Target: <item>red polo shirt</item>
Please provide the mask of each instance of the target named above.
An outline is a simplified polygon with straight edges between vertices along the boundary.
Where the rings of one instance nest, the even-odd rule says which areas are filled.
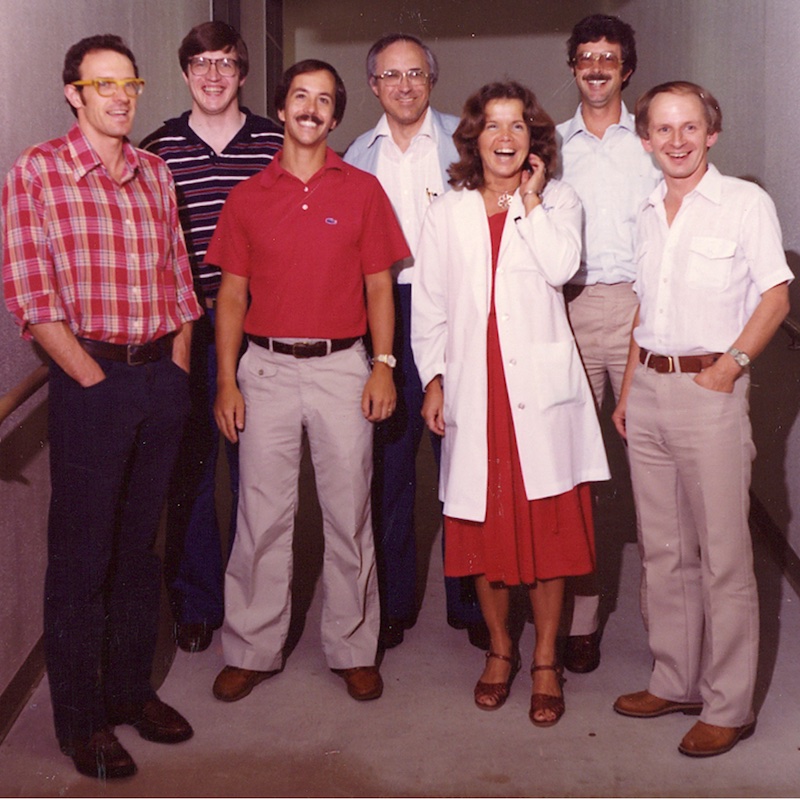
[[[365,334],[367,321],[364,293],[364,275],[383,271],[410,254],[390,202],[376,178],[346,163],[328,147],[325,166],[305,184],[280,166],[280,153],[266,169],[233,189],[224,207],[205,260],[230,273],[248,278],[252,300],[244,324],[245,332],[263,337],[346,338]]]

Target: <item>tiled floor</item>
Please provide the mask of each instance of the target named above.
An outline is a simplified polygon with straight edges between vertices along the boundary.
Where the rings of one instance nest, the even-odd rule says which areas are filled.
[[[382,666],[386,692],[379,701],[358,704],[347,696],[343,683],[326,668],[319,642],[320,600],[312,591],[313,579],[303,580],[297,607],[309,609],[296,628],[299,638],[283,673],[257,687],[248,698],[230,705],[214,700],[210,686],[223,661],[218,635],[208,652],[191,655],[178,651],[160,690],[161,697],[181,710],[194,723],[195,737],[182,745],[166,746],[145,742],[130,728],[118,728],[119,737],[137,761],[140,772],[133,778],[104,784],[78,775],[53,738],[46,680],[40,685],[0,749],[0,796],[798,796],[800,788],[800,601],[766,555],[757,551],[763,627],[757,734],[725,756],[700,761],[679,755],[676,745],[695,719],[678,714],[652,720],[634,720],[614,714],[610,705],[618,694],[646,687],[651,662],[637,605],[639,563],[635,544],[626,536],[604,544],[609,611],[600,669],[589,675],[570,675],[565,688],[567,711],[561,723],[550,729],[534,729],[527,717],[530,682],[525,669],[520,673],[505,707],[496,713],[479,712],[472,703],[472,688],[482,668],[482,653],[468,645],[465,635],[446,626],[434,497],[430,486],[421,499],[422,565],[426,588],[419,618],[403,645],[386,653]],[[320,559],[314,510],[302,517],[298,577],[315,573]],[[533,630],[528,623],[520,640],[524,658],[531,657]]]

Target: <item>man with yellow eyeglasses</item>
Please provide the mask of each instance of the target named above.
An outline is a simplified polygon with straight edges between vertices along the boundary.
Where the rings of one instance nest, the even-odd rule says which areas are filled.
[[[152,545],[189,406],[188,370],[192,323],[200,314],[180,226],[172,178],[165,162],[127,142],[142,86],[133,54],[118,36],[100,35],[80,40],[66,55],[63,74],[65,97],[78,121],[65,136],[31,147],[16,160],[3,190],[3,279],[6,303],[26,338],[35,340],[50,355],[49,416],[51,483],[44,617],[45,650],[57,739],[80,773],[101,779],[131,776],[136,764],[114,735],[113,725],[130,724],[147,740],[174,744],[192,737],[192,728],[181,715],[158,698],[149,682],[156,641],[161,573]]]

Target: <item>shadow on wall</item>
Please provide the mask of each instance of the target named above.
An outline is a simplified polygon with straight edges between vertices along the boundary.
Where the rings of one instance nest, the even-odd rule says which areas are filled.
[[[792,515],[787,481],[793,477],[785,472],[789,440],[800,409],[800,350],[789,349],[792,342],[784,330],[779,330],[769,345],[753,365],[751,375],[751,418],[757,453],[753,474],[753,490],[774,523],[786,537]],[[790,251],[786,253],[789,266],[795,274],[800,274],[800,254]],[[793,294],[800,290],[800,286],[792,285]],[[799,308],[796,298],[792,305]]]

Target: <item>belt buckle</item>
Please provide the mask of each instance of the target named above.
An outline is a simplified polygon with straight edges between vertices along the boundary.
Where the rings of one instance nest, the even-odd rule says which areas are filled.
[[[141,345],[127,345],[126,360],[128,366],[137,366],[142,365],[147,362],[141,358],[140,355]]]
[[[667,367],[668,365],[667,372],[669,374],[675,373],[675,363],[672,355],[668,355],[664,357],[666,357],[668,362]]]
[[[313,357],[317,354],[314,349],[317,343],[305,341],[306,342],[295,342],[291,344],[291,352],[292,356],[298,359],[305,359]]]

